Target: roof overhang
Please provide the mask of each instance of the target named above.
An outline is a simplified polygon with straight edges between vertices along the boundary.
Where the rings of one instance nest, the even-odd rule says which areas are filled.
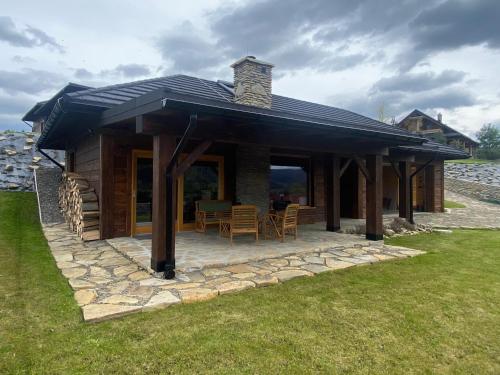
[[[268,109],[238,104],[230,102],[217,101],[190,95],[181,94],[165,88],[140,97],[118,106],[105,110],[101,118],[101,126],[105,126],[139,116],[163,110],[176,110],[194,113],[201,115],[205,114],[215,116],[243,119],[262,123],[295,125],[297,128],[320,129],[327,131],[333,131],[360,137],[385,141],[391,144],[422,144],[426,139],[412,133],[402,134],[397,134],[381,129],[367,129],[353,124],[329,121],[313,117],[307,117],[289,113]]]

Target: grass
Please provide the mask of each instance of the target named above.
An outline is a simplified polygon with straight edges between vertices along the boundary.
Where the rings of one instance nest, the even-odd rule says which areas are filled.
[[[161,311],[137,314],[97,324],[84,324],[69,286],[57,269],[41,232],[37,217],[35,197],[29,193],[0,193],[0,373],[72,374],[89,373],[320,373],[354,373],[367,374],[390,373],[420,374],[424,373],[485,374],[500,374],[500,231],[456,231],[452,234],[430,234],[390,239],[391,244],[409,246],[427,250],[428,254],[414,258],[325,273],[311,278],[296,279],[284,284],[221,297],[202,303],[175,306]]]
[[[447,208],[465,208],[466,206],[464,204],[453,201],[447,200],[445,200],[444,203],[444,207]]]
[[[477,159],[470,158],[468,159],[446,160],[445,163],[464,164],[496,164],[500,163],[500,161],[499,160],[495,160]]]

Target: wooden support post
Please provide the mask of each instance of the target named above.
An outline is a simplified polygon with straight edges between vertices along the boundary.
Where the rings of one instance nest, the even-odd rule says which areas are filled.
[[[113,211],[114,207],[114,202],[113,198],[114,194],[114,142],[112,136],[100,134],[99,138],[100,146],[100,167],[99,190],[99,220],[100,239],[107,239],[113,237],[114,215]]]
[[[435,197],[435,170],[434,165],[430,164],[425,167],[425,178],[424,187],[425,191],[424,206],[424,210],[427,212],[436,212]]]
[[[175,262],[175,195],[175,188],[173,178],[170,187],[167,187],[167,183],[165,174],[167,166],[172,156],[176,146],[175,137],[164,134],[160,134],[153,137],[153,189],[152,235],[151,268],[157,272],[164,272],[167,263]],[[172,223],[167,224],[167,213],[172,219]],[[166,198],[168,189],[170,197]],[[168,198],[170,203],[166,203]]]
[[[406,161],[400,161],[399,164],[399,170],[400,174],[399,183],[399,217],[404,218],[409,222],[410,220],[410,215],[412,200],[410,189],[410,163]]]
[[[326,230],[334,232],[340,230],[340,161],[339,157],[331,155],[327,155],[325,159],[325,190],[326,226]]]
[[[366,208],[367,212],[366,221],[366,238],[369,240],[383,240],[383,212],[382,208],[383,200],[383,159],[382,155],[366,155],[366,168],[370,177],[366,182]]]

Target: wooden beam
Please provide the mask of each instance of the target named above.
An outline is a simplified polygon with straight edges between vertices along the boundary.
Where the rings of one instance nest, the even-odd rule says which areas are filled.
[[[340,230],[340,160],[338,156],[328,154],[325,158],[325,198],[326,220],[326,230],[334,232]]]
[[[383,159],[382,155],[368,155],[366,158],[366,167],[371,179],[367,179],[366,192],[366,207],[367,211],[366,224],[366,238],[369,240],[382,240],[383,238],[383,187]]]
[[[346,170],[349,166],[351,163],[353,159],[351,158],[350,158],[347,160],[346,161],[342,167],[340,171],[340,177],[342,177]]]
[[[409,223],[411,219],[410,215],[412,200],[410,185],[410,163],[406,161],[400,161],[399,164],[400,175],[399,180],[399,217],[405,218]]]
[[[399,169],[396,165],[394,161],[392,159],[388,158],[389,161],[394,171],[398,178],[399,179],[401,179],[401,174]]]
[[[193,163],[211,146],[213,142],[210,140],[206,140],[198,144],[194,150],[176,167],[174,175],[177,177],[182,176]]]
[[[153,136],[153,187],[152,195],[153,206],[152,213],[152,241],[151,268],[157,272],[164,272],[167,261],[172,262],[171,254],[167,254],[167,242],[171,247],[173,242],[175,249],[175,228],[167,228],[166,220],[167,214],[175,216],[175,212],[167,212],[166,181],[165,174],[168,162],[170,161],[176,146],[176,138],[165,134],[161,134]],[[170,198],[175,200],[175,194]]]
[[[369,181],[370,183],[371,179],[370,172],[369,171],[363,162],[358,156],[353,157],[360,170],[365,177],[368,183]]]
[[[110,136],[101,134],[99,137],[100,147],[100,162],[99,195],[100,239],[107,239],[113,237],[114,228],[114,202],[113,198],[114,192],[114,139]]]
[[[434,166],[431,164],[426,166],[425,171],[424,190],[425,188],[424,209],[427,212],[436,212],[435,201],[435,171]]]

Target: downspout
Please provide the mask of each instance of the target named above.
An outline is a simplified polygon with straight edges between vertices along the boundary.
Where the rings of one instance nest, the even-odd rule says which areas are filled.
[[[37,145],[36,148],[37,151],[44,156],[54,164],[59,167],[62,171],[63,172],[65,171],[65,167],[58,162],[46,153]]]
[[[166,168],[166,172],[165,176],[166,182],[166,226],[167,230],[172,230],[174,227],[174,217],[172,213],[175,212],[173,200],[175,188],[174,189],[175,177],[175,169],[179,157],[183,151],[189,139],[192,135],[197,126],[197,114],[191,114],[190,117],[189,123],[184,133],[175,150],[169,163]],[[173,279],[175,276],[175,243],[170,245],[167,240],[166,247],[167,247],[166,252],[168,255],[164,270],[164,278],[169,279]],[[172,246],[172,250],[168,248]]]

